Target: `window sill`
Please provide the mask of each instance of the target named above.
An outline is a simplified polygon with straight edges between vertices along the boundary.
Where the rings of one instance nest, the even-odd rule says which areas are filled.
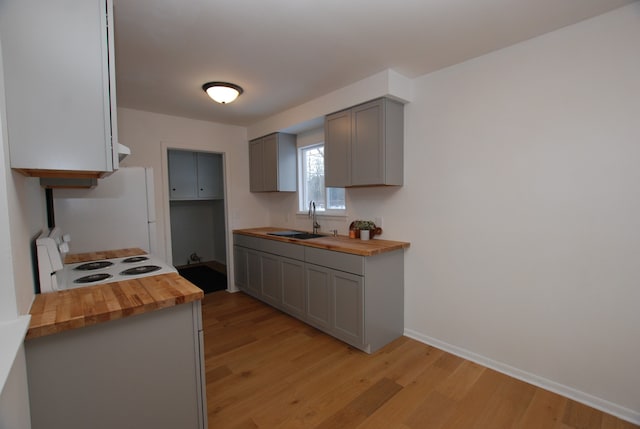
[[[345,212],[336,211],[333,211],[329,212],[316,212],[316,217],[319,218],[325,218],[332,219],[330,218],[338,219],[342,220],[347,218],[347,214],[345,210]],[[303,217],[307,217],[309,216],[307,211],[297,211],[296,216],[300,217],[305,216]]]

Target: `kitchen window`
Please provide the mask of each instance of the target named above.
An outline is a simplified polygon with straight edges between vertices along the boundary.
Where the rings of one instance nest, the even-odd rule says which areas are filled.
[[[299,148],[299,158],[300,162],[299,167],[299,208],[302,213],[308,211],[310,201],[314,201],[316,205],[316,211],[320,213],[344,215],[346,210],[345,192],[344,188],[329,188],[325,187],[324,174],[324,144],[321,143]]]

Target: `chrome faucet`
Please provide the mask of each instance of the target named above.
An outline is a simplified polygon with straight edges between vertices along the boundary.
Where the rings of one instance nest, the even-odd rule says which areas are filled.
[[[314,201],[310,201],[309,206],[309,210],[308,215],[310,219],[311,217],[313,224],[313,234],[317,234],[320,227],[320,225],[317,221],[316,214],[316,206]]]

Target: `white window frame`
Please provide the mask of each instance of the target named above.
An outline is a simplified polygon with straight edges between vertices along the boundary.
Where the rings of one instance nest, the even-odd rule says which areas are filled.
[[[320,146],[324,147],[324,142],[320,142],[299,147],[298,148],[298,202],[299,214],[307,214],[309,209],[308,204],[305,204],[306,199],[306,187],[304,184],[305,166],[303,165],[304,161],[304,152],[306,151]],[[346,205],[346,191],[345,193],[345,207],[341,209],[330,209],[317,206],[316,211],[317,215],[322,216],[346,216],[347,212]],[[327,193],[328,188],[325,185],[324,190],[325,201],[327,199],[328,191]]]

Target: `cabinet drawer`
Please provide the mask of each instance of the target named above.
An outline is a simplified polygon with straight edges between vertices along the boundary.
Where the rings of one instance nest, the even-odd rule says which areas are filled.
[[[266,239],[262,239],[261,248],[262,251],[297,260],[304,261],[304,247],[300,245],[272,240]]]
[[[306,262],[358,275],[363,276],[365,271],[364,262],[364,257],[356,255],[321,249],[308,247],[304,247]]]
[[[235,245],[244,247],[257,250],[262,250],[262,243],[267,240],[254,237],[238,234],[234,234],[234,243]]]

